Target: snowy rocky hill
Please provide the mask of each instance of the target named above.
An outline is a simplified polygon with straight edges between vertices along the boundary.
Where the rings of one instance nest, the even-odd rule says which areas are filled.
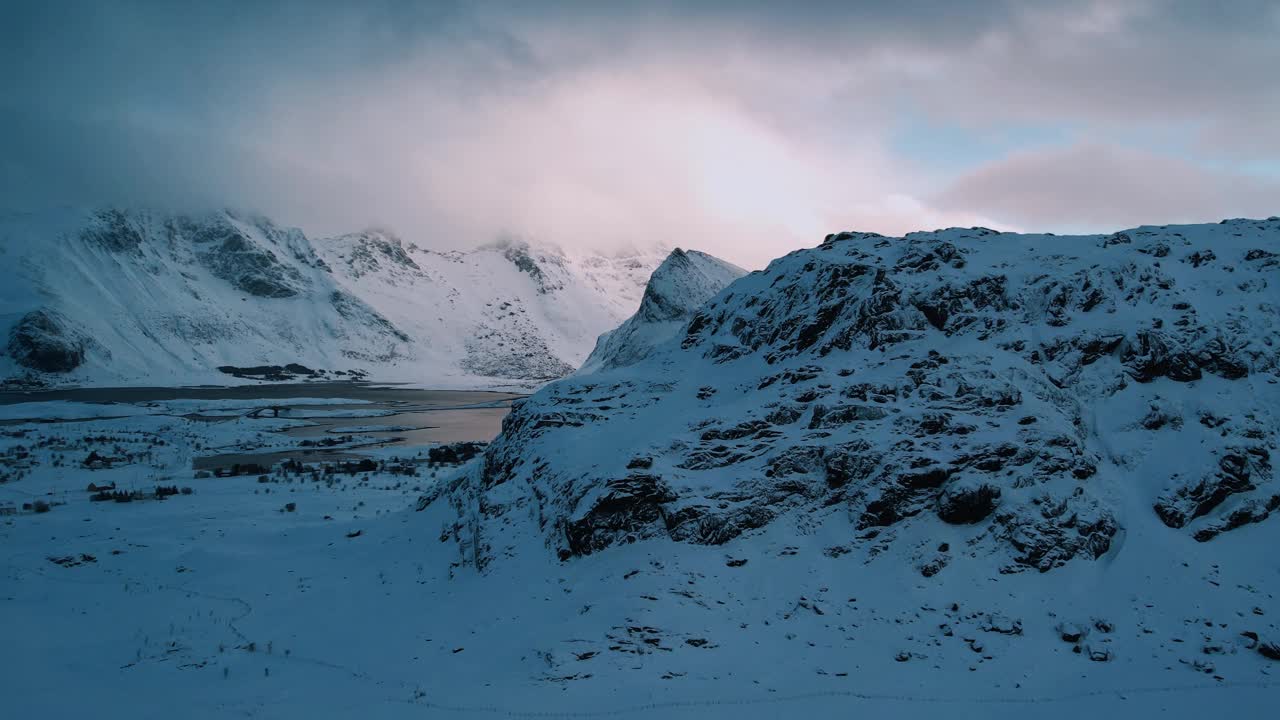
[[[794,252],[731,284],[698,310],[674,337],[635,365],[562,379],[517,405],[480,466],[441,492],[459,516],[450,533],[466,561],[484,568],[500,558],[544,551],[569,561],[642,539],[721,546],[780,527],[784,535],[823,535],[828,555],[870,562],[892,556],[927,577],[954,572],[995,576],[1096,563],[1138,546],[1212,543],[1264,523],[1280,504],[1274,466],[1280,415],[1280,218],[1203,225],[1143,227],[1103,236],[1017,235],[977,228],[915,233],[899,239],[851,232],[832,235],[818,248]]]
[[[675,335],[694,312],[730,283],[745,274],[745,270],[707,254],[696,251],[686,251],[676,248],[653,273],[646,286],[639,310],[619,327],[601,335],[592,353],[583,364],[580,373],[588,373],[630,365],[648,356],[652,350]]]
[[[279,227],[266,218],[226,211],[195,217],[110,209],[93,212],[68,211],[0,218],[0,256],[3,260],[0,320],[7,335],[0,370],[4,377],[87,384],[225,382],[231,378],[218,367],[248,369],[248,377],[262,376],[261,366],[294,366],[284,376],[342,377],[354,373],[382,379],[450,386],[511,384],[534,385],[571,372],[588,353],[597,334],[618,324],[638,305],[646,278],[664,255],[659,251],[618,256],[573,253],[511,241],[469,252],[434,253],[403,242],[388,232],[373,231],[312,241],[299,230]]]

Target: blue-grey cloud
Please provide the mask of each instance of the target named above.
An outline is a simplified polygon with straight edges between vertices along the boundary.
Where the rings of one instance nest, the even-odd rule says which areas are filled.
[[[277,0],[252,3],[58,2],[9,9],[0,34],[0,211],[55,204],[236,205],[254,207],[322,233],[383,222],[425,244],[456,245],[483,241],[502,231],[534,233],[568,244],[664,241],[721,249],[750,264],[839,227],[895,232],[953,222],[1093,224],[1128,214],[1098,212],[1090,188],[1062,182],[1060,166],[1089,156],[1128,166],[1135,153],[1186,172],[1152,174],[1130,212],[1156,222],[1187,207],[1175,199],[1193,175],[1227,191],[1205,193],[1196,211],[1208,217],[1266,205],[1270,179],[1226,181],[1239,159],[1280,161],[1280,95],[1277,3],[1252,0],[1220,4],[1172,0],[1113,2],[713,2],[686,3],[346,2]],[[992,190],[1011,175],[1054,184],[1032,211]],[[977,143],[998,128],[1013,128],[1009,142]],[[946,152],[973,137],[968,153]],[[911,152],[913,136],[930,151]]]

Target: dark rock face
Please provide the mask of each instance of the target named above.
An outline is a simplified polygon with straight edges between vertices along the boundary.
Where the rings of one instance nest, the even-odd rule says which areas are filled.
[[[677,498],[657,475],[637,474],[621,480],[607,482],[604,494],[599,497],[585,514],[566,525],[565,534],[569,554],[579,556],[586,555],[617,543],[633,542],[638,539],[651,536],[665,529],[666,505]]]
[[[10,332],[7,349],[9,354],[23,367],[41,372],[62,373],[71,371],[84,364],[87,345],[87,338],[72,326],[69,320],[59,312],[48,309],[41,309],[25,314]]]
[[[1020,553],[1014,559],[1015,565],[1034,568],[1044,572],[1060,566],[1078,555],[1095,559],[1106,553],[1119,526],[1113,514],[1096,500],[1085,495],[1082,488],[1073,493],[1063,499],[1045,495],[1036,499],[1039,513],[998,513],[995,521],[1001,532]],[[1003,572],[1016,572],[1018,567],[1009,567]]]
[[[351,244],[346,261],[350,267],[352,275],[357,278],[382,270],[416,272],[421,272],[421,268],[406,251],[402,240],[388,232],[375,230],[367,230],[347,237]]]
[[[297,295],[306,282],[297,269],[281,262],[272,250],[259,244],[223,215],[204,220],[180,219],[177,223],[178,230],[195,244],[197,257],[216,276],[229,282],[242,291],[254,296],[268,298],[285,298]]]
[[[974,524],[987,518],[996,509],[1001,493],[1000,488],[981,482],[956,482],[946,488],[938,498],[937,515],[944,521],[951,524]]]
[[[871,449],[870,444],[864,441],[856,441],[828,448],[823,454],[823,464],[825,479],[828,485],[833,488],[843,487],[852,482],[864,480],[870,477],[880,465],[882,456]]]
[[[117,209],[107,209],[93,214],[90,224],[81,231],[81,239],[88,244],[100,247],[115,253],[134,251],[141,246],[143,239],[133,220],[123,212]]]
[[[855,405],[843,405],[832,407],[819,405],[814,407],[812,418],[809,427],[813,429],[838,427],[859,421],[870,421],[879,420],[887,416],[887,412],[881,408],[873,406]]]
[[[981,311],[988,310],[1008,310],[1016,307],[1017,303],[1009,298],[1006,293],[1007,279],[1003,276],[990,276],[977,279],[961,285],[947,285],[936,288],[926,296],[914,299],[913,304],[919,309],[934,328],[948,335],[960,334],[985,321]],[[983,329],[997,329],[995,325]]]
[[[520,241],[507,240],[502,243],[503,251],[503,256],[520,270],[530,276],[539,292],[545,294],[554,292],[563,288],[562,285],[552,279],[543,269],[538,260],[534,258],[528,245]]]
[[[446,444],[428,449],[427,454],[428,463],[436,463],[452,465],[464,463],[469,461],[482,453],[487,444],[483,442],[466,441]]]
[[[321,379],[327,376],[328,371],[322,369],[315,370],[297,363],[289,363],[285,365],[235,366],[226,365],[217,367],[218,371],[238,378],[271,381],[286,381],[298,379]]]
[[[1123,361],[1131,377],[1138,382],[1150,382],[1159,377],[1167,377],[1172,380],[1186,382],[1200,379],[1202,374],[1194,356],[1182,349],[1180,345],[1164,334],[1154,331],[1143,331],[1138,333],[1134,340],[1126,350]]]
[[[667,529],[672,540],[710,545],[721,545],[747,532],[764,526],[777,517],[777,512],[765,506],[750,506],[740,507],[727,512],[711,512],[707,506],[698,505],[681,508],[667,517]]]
[[[1154,510],[1165,524],[1173,528],[1182,528],[1189,522],[1210,512],[1223,503],[1229,496],[1250,491],[1256,487],[1253,481],[1255,475],[1269,475],[1271,471],[1270,454],[1264,447],[1233,448],[1221,457],[1218,464],[1218,471],[1195,482],[1178,486],[1162,495],[1154,505]]]
[[[1200,542],[1206,542],[1213,539],[1223,532],[1236,529],[1246,525],[1263,521],[1280,507],[1280,493],[1264,499],[1258,498],[1250,498],[1216,522],[1206,525],[1195,532],[1193,538]]]

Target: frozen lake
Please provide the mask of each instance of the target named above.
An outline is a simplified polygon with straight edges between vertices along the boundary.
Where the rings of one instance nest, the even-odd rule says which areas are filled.
[[[191,423],[235,423],[261,429],[279,438],[277,442],[235,443],[233,447],[197,448],[190,461],[195,470],[209,470],[253,463],[268,467],[287,458],[306,462],[349,460],[362,455],[360,451],[393,446],[418,446],[465,441],[489,441],[496,437],[513,400],[522,396],[504,392],[435,390],[354,382],[329,382],[235,386],[80,388],[0,393],[0,425],[11,426],[36,423],[44,425],[144,415],[178,416]]]

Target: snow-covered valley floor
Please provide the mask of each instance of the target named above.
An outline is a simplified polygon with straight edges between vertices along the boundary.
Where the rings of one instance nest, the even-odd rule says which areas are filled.
[[[445,717],[500,716],[769,717],[891,716],[902,717],[1204,717],[1230,706],[1233,717],[1268,717],[1280,697],[1280,664],[1257,653],[1252,636],[1280,637],[1280,564],[1258,547],[1277,547],[1277,523],[1259,523],[1203,544],[1165,528],[1150,512],[1133,512],[1117,553],[1047,572],[998,575],[984,558],[960,553],[932,579],[891,555],[869,558],[836,550],[852,528],[781,521],[719,547],[649,540],[561,563],[549,552],[528,552],[496,562],[486,575],[460,563],[456,543],[442,541],[442,531],[457,519],[443,502],[415,511],[417,495],[453,470],[420,463],[421,448],[394,446],[369,451],[378,459],[412,458],[377,471],[313,478],[307,473],[195,478],[190,462],[210,448],[268,446],[299,419],[243,416],[247,401],[174,400],[137,405],[50,403],[44,407],[0,406],[4,417],[59,417],[66,422],[0,426],[6,482],[0,484],[0,505],[15,509],[0,518],[0,690],[6,717]],[[88,483],[126,489],[181,488],[166,500],[91,501]],[[351,427],[366,424],[351,399],[312,400],[315,415],[334,414]],[[959,543],[963,531],[935,524],[919,544]],[[81,466],[89,447],[118,460],[96,470]],[[195,418],[221,414],[235,419],[218,423]]]

